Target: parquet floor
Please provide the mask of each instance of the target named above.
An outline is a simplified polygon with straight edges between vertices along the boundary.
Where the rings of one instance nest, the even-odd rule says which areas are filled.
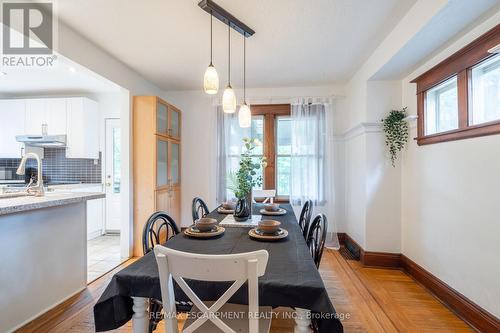
[[[345,332],[454,332],[474,332],[466,323],[456,316],[413,279],[400,270],[365,268],[358,262],[344,259],[337,251],[327,250],[324,254],[320,270],[329,294],[338,313],[344,316],[343,324]],[[94,332],[93,315],[93,306],[108,283],[114,271],[91,283],[86,290],[25,326],[17,332],[62,332],[83,333]],[[293,320],[273,320],[271,333],[293,333]],[[118,332],[131,332],[131,322],[115,331]],[[135,259],[131,259],[123,265],[129,265]],[[156,330],[163,333],[163,325]],[[278,309],[278,311],[287,311],[287,309]],[[181,319],[179,326],[183,324]]]

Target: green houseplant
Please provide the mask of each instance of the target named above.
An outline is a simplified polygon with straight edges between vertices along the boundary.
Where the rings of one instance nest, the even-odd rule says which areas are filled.
[[[404,120],[407,116],[407,107],[402,108],[404,109],[398,110],[391,110],[387,116],[382,120],[383,130],[385,134],[385,143],[388,148],[391,160],[392,166],[395,167],[395,164],[398,157],[398,153],[402,151],[406,146],[408,140],[409,134],[408,122]]]
[[[256,147],[263,144],[257,139],[243,138],[243,144],[244,148],[242,151],[238,170],[235,172],[230,172],[228,175],[228,189],[233,192],[238,200],[234,215],[236,220],[244,221],[251,215],[252,189],[253,187],[262,185],[262,176],[256,174],[261,165],[264,169],[267,165],[266,157],[259,158],[259,161],[255,162],[252,154]]]

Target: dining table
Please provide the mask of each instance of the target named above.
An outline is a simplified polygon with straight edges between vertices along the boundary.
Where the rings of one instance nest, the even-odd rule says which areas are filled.
[[[279,216],[263,216],[262,219],[273,219],[281,222],[281,227],[289,231],[286,239],[270,242],[259,241],[248,237],[249,227],[226,227],[224,234],[212,239],[191,238],[181,232],[163,244],[170,248],[186,252],[202,254],[229,254],[249,252],[263,249],[268,251],[269,259],[265,274],[259,278],[259,306],[284,307],[295,309],[291,316],[294,320],[294,333],[311,332],[311,321],[314,321],[320,333],[330,333],[343,332],[343,327],[331,301],[319,272],[312,258],[293,210],[291,204],[280,204],[287,214]],[[95,330],[99,332],[118,328],[131,320],[134,333],[147,333],[149,318],[148,305],[149,299],[161,300],[161,292],[159,274],[154,253],[151,251],[115,274],[94,307]],[[215,282],[188,280],[188,284],[202,301],[215,301],[228,289],[232,282]],[[248,305],[247,288],[245,284],[230,298],[229,303]],[[174,290],[176,301],[186,304],[190,300],[177,285]],[[217,209],[206,215],[221,221],[228,215],[219,213]],[[252,214],[259,215],[263,205],[253,203]]]

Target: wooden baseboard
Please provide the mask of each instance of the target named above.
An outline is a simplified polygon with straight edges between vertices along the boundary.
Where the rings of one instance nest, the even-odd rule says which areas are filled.
[[[375,267],[394,268],[400,268],[401,258],[401,254],[397,253],[391,253],[377,252],[365,251],[361,261],[365,266]]]
[[[500,320],[445,283],[410,259],[402,254],[398,253],[389,253],[365,251],[361,246],[348,235],[344,233],[338,233],[340,244],[344,246],[356,256],[364,266],[374,267],[395,268],[403,270],[432,293],[444,304],[470,325],[480,332],[489,333],[500,332]]]
[[[400,268],[400,260],[401,254],[397,253],[390,253],[378,252],[366,251],[355,241],[348,235],[344,233],[339,233],[338,235],[340,244],[345,246],[355,257],[359,259],[364,266],[376,267],[393,268]]]
[[[464,320],[476,329],[481,332],[487,333],[500,332],[500,320],[442,281],[404,255],[401,255],[401,268],[405,271],[417,281],[430,291],[442,302]]]

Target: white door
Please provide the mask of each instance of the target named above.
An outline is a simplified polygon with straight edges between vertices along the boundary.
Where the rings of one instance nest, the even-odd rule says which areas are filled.
[[[106,127],[105,134],[105,173],[106,210],[106,217],[105,226],[106,232],[113,232],[120,231],[121,223],[121,206],[120,202],[121,184],[121,148],[120,144],[121,140],[121,136],[120,119],[112,119],[110,118],[105,120]]]

